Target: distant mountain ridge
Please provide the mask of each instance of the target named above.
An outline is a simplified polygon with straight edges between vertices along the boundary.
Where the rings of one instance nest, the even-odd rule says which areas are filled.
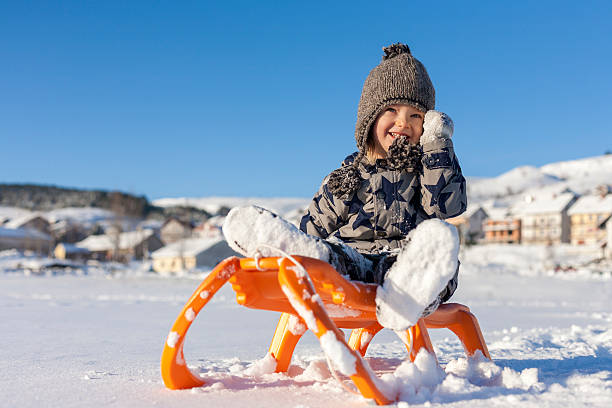
[[[210,213],[204,210],[190,207],[174,206],[160,207],[150,204],[146,197],[134,195],[117,191],[93,190],[88,190],[45,185],[27,184],[0,184],[0,207],[16,207],[34,211],[47,212],[64,208],[94,207],[109,210],[120,216],[163,219],[172,216],[200,222],[210,217]]]
[[[116,212],[121,211],[122,215],[135,216],[145,214],[149,205],[148,200],[143,196],[137,196],[117,191],[87,190],[54,186],[30,184],[0,184],[0,206],[8,206],[24,208],[37,211],[49,211],[60,208],[69,207],[96,207],[111,210]]]

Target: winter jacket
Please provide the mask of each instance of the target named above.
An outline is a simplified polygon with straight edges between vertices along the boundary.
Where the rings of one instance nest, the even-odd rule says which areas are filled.
[[[300,230],[323,239],[334,236],[363,254],[379,254],[403,247],[405,235],[425,219],[434,218],[444,219],[456,216],[464,212],[467,206],[466,185],[450,139],[440,139],[422,146],[421,168],[417,171],[395,170],[390,167],[386,159],[377,159],[375,164],[370,164],[365,157],[357,166],[363,180],[359,188],[344,201],[332,195],[327,186],[329,175],[324,180],[301,221]],[[357,156],[357,152],[344,159],[343,166],[350,165]]]

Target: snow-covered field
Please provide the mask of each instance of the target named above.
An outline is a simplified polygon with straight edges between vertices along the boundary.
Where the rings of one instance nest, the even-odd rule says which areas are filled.
[[[186,362],[209,381],[209,386],[187,391],[169,391],[163,386],[159,372],[159,358],[170,326],[202,276],[160,277],[137,268],[120,270],[111,275],[104,269],[90,269],[87,275],[72,271],[33,276],[18,270],[14,254],[0,255],[0,397],[1,407],[78,406],[182,407],[295,407],[366,406],[369,402],[346,391],[330,374],[316,338],[309,333],[300,341],[289,374],[267,374],[265,356],[278,316],[274,313],[247,309],[236,305],[231,288],[224,288],[200,314],[188,336],[185,350]],[[567,406],[612,407],[612,263],[588,263],[599,254],[588,248],[491,245],[462,250],[460,286],[453,300],[468,305],[478,317],[494,363],[465,359],[461,346],[449,330],[431,330],[441,369],[424,355],[414,364],[402,364],[406,350],[392,332],[385,331],[377,335],[366,356],[372,367],[402,391],[400,406],[423,406],[484,407],[518,405],[528,407]],[[554,273],[555,267],[569,271]]]

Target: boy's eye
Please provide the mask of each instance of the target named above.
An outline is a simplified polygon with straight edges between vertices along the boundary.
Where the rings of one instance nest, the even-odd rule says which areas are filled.
[[[415,113],[410,116],[413,118],[417,118],[421,119],[424,117],[421,114]]]
[[[395,113],[396,111],[396,109],[389,107],[385,109],[385,112],[390,112]]]

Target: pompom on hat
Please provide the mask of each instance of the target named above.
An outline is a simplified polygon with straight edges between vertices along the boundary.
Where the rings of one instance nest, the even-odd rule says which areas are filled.
[[[333,171],[330,175],[328,182],[328,187],[331,193],[340,198],[345,199],[359,188],[362,180],[357,167],[360,162],[366,154],[368,137],[372,126],[378,116],[386,107],[396,104],[403,104],[410,105],[424,112],[435,109],[435,90],[425,68],[421,62],[413,57],[408,46],[401,43],[396,43],[382,49],[384,53],[381,63],[371,70],[364,84],[358,108],[357,121],[355,131],[355,137],[359,153],[353,162]],[[406,138],[400,138],[394,141],[388,152],[388,164],[393,168],[398,170],[415,171],[419,168],[421,152],[420,146],[409,144]]]

